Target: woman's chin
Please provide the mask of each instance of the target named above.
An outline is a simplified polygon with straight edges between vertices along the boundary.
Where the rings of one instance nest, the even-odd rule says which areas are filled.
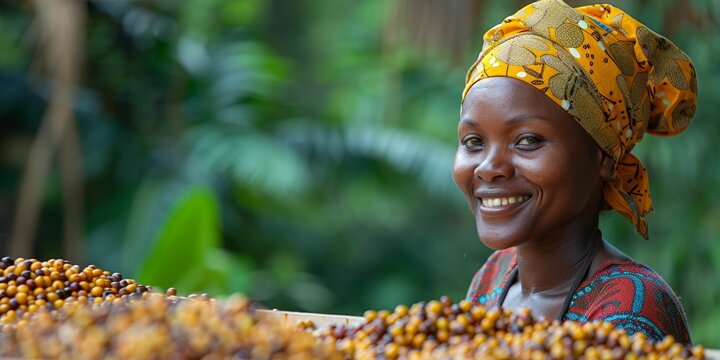
[[[528,228],[532,227],[533,222],[526,216],[522,216],[524,212],[519,214],[515,213],[504,216],[485,216],[482,213],[475,216],[476,228],[479,237],[482,243],[488,247],[495,250],[502,250],[520,245],[529,238],[532,231]]]
[[[491,249],[499,251],[500,250],[504,250],[518,245],[521,241],[516,241],[514,237],[501,236],[485,234],[479,234],[480,241],[486,246]]]
[[[485,246],[494,250],[503,250],[520,245],[526,238],[527,240],[529,234],[523,234],[521,230],[514,226],[495,226],[488,224],[482,223],[480,224],[476,224],[477,228],[477,232],[480,240]]]

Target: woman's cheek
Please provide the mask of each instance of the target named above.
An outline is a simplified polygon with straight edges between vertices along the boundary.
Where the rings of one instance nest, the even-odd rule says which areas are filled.
[[[466,192],[468,187],[471,187],[472,178],[474,171],[475,166],[472,157],[468,156],[465,152],[463,148],[458,148],[453,163],[453,177],[456,183],[460,189]]]
[[[465,197],[473,213],[475,213],[474,194],[473,183],[474,171],[477,165],[475,160],[465,152],[465,148],[459,147],[453,162],[453,168],[452,173],[454,181]]]

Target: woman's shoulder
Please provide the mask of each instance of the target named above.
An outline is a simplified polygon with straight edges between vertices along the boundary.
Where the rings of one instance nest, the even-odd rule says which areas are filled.
[[[667,335],[673,335],[677,341],[689,344],[691,340],[684,311],[678,297],[660,275],[646,265],[630,260],[622,260],[607,264],[592,277],[584,282],[574,294],[565,319],[587,322],[600,320],[612,323],[615,327],[624,329],[629,333],[642,332],[651,339],[660,340]]]
[[[494,305],[493,299],[497,298],[502,291],[503,284],[509,280],[512,270],[516,265],[516,252],[514,247],[508,249],[496,251],[490,255],[484,264],[475,274],[467,293],[467,300],[484,305],[489,306]]]

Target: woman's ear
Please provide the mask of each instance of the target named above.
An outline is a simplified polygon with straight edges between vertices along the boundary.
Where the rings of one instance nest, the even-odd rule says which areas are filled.
[[[600,170],[599,172],[600,176],[603,180],[608,178],[612,176],[613,170],[613,159],[607,154],[604,151],[600,150],[601,156],[602,156],[600,166]]]

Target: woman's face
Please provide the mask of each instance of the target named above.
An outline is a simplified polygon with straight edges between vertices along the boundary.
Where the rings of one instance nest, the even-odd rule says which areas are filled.
[[[477,82],[471,89],[464,100],[458,130],[459,143],[453,166],[453,178],[466,197],[475,217],[479,237],[486,246],[497,250],[528,243],[567,229],[584,229],[588,226],[597,226],[602,189],[601,176],[607,176],[611,163],[594,141],[568,113],[535,88],[516,79],[500,77],[492,77]]]

